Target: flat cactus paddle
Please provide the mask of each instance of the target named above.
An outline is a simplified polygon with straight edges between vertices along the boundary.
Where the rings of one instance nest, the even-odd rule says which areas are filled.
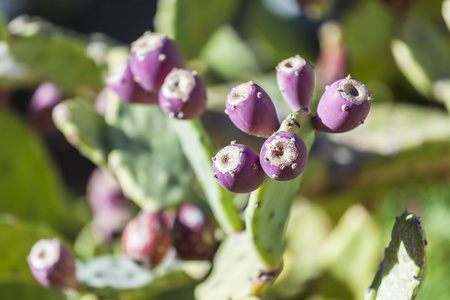
[[[425,263],[425,253],[427,242],[424,231],[421,225],[418,217],[411,213],[405,211],[401,216],[397,217],[392,232],[392,239],[389,245],[385,250],[385,258],[381,263],[373,281],[365,296],[364,300],[386,300],[390,299],[405,300],[415,299],[423,278]]]
[[[221,245],[215,257],[212,272],[205,281],[198,285],[195,291],[195,296],[197,300],[211,300],[209,299],[225,300],[261,299],[267,287],[271,285],[278,275],[282,268],[267,269],[260,261],[252,245],[251,241],[246,233],[231,234],[227,238]]]

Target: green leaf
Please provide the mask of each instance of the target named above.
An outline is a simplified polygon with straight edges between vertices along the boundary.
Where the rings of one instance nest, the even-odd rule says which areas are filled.
[[[7,212],[30,221],[45,222],[62,231],[73,229],[74,225],[78,226],[74,217],[72,222],[67,222],[69,215],[69,204],[66,200],[64,185],[53,162],[50,157],[43,143],[26,125],[19,116],[4,108],[0,113],[0,139],[1,143],[0,152],[0,194],[2,199],[0,203],[0,212]]]
[[[2,259],[0,266],[0,284],[18,282],[29,283],[33,284],[37,283],[30,270],[27,261],[27,257],[32,247],[38,240],[46,238],[60,238],[60,235],[47,226],[41,223],[37,223],[25,222],[12,215],[6,214],[0,214],[0,245],[3,245],[0,249],[0,256]]]
[[[221,245],[215,257],[213,264],[213,270],[206,280],[197,286],[195,293],[197,300],[208,300],[212,299],[223,300],[260,299],[267,287],[271,285],[277,276],[281,269],[267,269],[259,260],[257,255],[246,232],[229,235]]]
[[[203,47],[209,39],[213,32],[221,25],[229,20],[240,4],[240,0],[223,0],[219,1],[199,0],[192,0],[188,1],[178,0],[159,0],[157,13],[155,17],[155,27],[158,32],[164,33],[176,41],[186,59],[191,59],[197,57]]]
[[[74,92],[82,86],[86,86],[97,91],[103,86],[102,71],[86,53],[86,42],[78,36],[71,32],[69,32],[39,19],[31,19],[28,17],[21,17],[10,22],[11,37],[8,41],[11,54],[17,62],[24,64],[37,76],[43,81],[52,81],[63,89],[69,92]]]
[[[182,146],[183,151],[189,161],[204,192],[207,200],[213,212],[216,219],[221,227],[225,232],[230,233],[242,230],[243,226],[238,213],[233,203],[232,194],[223,188],[217,183],[212,175],[212,163],[211,159],[216,152],[208,135],[199,120],[178,120],[172,119],[172,124],[175,131]]]
[[[397,218],[392,231],[392,239],[385,251],[385,258],[379,268],[372,284],[366,294],[365,299],[372,299],[377,300],[392,299],[407,300],[415,298],[422,282],[425,264],[425,250],[427,243],[424,232],[418,217],[406,211]]]

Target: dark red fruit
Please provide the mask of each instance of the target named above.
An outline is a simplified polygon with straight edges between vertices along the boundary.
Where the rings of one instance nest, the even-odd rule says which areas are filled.
[[[163,259],[167,253],[171,245],[171,233],[168,227],[167,227],[161,211],[142,211],[132,220],[126,226],[122,234],[122,248],[124,255],[145,267],[152,268],[157,266]]]
[[[215,226],[209,217],[198,207],[190,203],[183,203],[180,207],[173,226],[173,243],[179,258],[185,260],[211,260],[216,250],[218,242],[215,238]]]

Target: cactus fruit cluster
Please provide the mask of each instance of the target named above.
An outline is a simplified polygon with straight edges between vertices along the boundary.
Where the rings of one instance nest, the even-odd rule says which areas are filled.
[[[153,104],[158,103],[164,113],[173,118],[182,119],[193,119],[198,117],[205,111],[207,97],[205,84],[195,71],[185,69],[182,55],[176,44],[163,34],[152,32],[145,32],[142,36],[132,43],[129,60],[113,69],[106,80],[107,87],[118,95],[122,101],[133,103]]]
[[[246,145],[234,141],[220,150],[216,149],[199,119],[207,107],[207,87],[197,72],[187,69],[178,46],[164,34],[148,32],[131,44],[126,60],[107,74],[103,91],[99,93],[94,108],[70,100],[58,105],[54,115],[58,128],[87,156],[102,168],[96,170],[90,179],[87,193],[94,216],[93,226],[99,241],[111,243],[119,233],[122,255],[156,276],[167,260],[185,263],[189,261],[210,261],[213,268],[208,278],[199,284],[195,292],[198,299],[259,299],[277,278],[283,268],[284,236],[293,201],[298,193],[316,132],[341,133],[349,131],[362,124],[367,117],[371,106],[372,94],[364,84],[350,77],[339,79],[327,87],[316,106],[312,101],[315,84],[314,68],[307,60],[297,55],[283,60],[276,68],[276,83],[291,113],[280,122],[276,106],[270,95],[259,85],[251,81],[235,85],[224,99],[225,113],[236,127],[247,134],[261,138],[262,145],[258,152]],[[55,240],[42,240],[32,249],[28,259],[33,275],[44,286],[59,289],[78,289],[79,285],[96,286],[95,279],[77,280],[75,273],[75,259],[69,250]],[[234,194],[248,194],[249,198],[242,217],[234,202]],[[212,217],[199,206],[189,202],[189,197],[204,200],[212,211]],[[133,200],[142,210],[134,217],[128,205]],[[146,276],[141,282],[149,282]]]

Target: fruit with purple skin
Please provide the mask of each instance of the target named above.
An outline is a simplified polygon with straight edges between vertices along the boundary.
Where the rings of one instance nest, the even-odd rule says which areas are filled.
[[[263,137],[267,137],[277,131],[280,125],[275,107],[269,95],[258,85],[250,81],[234,87],[228,95],[226,101],[226,112],[233,123],[242,131],[252,135]]]
[[[63,93],[58,86],[50,82],[44,82],[39,85],[36,89],[32,96],[28,109],[28,117],[30,121],[32,126],[41,132],[48,134],[56,132],[57,130],[53,122],[52,115],[52,111],[55,106],[62,101],[63,97]]]
[[[218,243],[215,237],[215,226],[209,217],[198,207],[191,203],[183,203],[179,209],[174,223],[172,232],[173,242],[178,257],[183,260],[211,260],[217,248]]]
[[[45,287],[61,290],[78,290],[78,283],[76,277],[76,272],[75,259],[71,251],[67,247],[63,245],[56,239],[42,239],[34,244],[27,258],[30,269],[33,275],[40,284]]]
[[[364,84],[359,81],[348,77],[334,82],[326,89],[318,103],[317,112],[313,122],[316,130],[329,133],[341,133],[351,130],[364,123],[371,106],[372,94]]]
[[[232,143],[219,151],[213,159],[213,173],[216,180],[221,186],[229,191],[236,193],[248,193],[254,191],[262,185],[266,177],[261,167],[258,154],[248,146],[232,142]]]
[[[125,102],[136,103],[153,104],[158,102],[157,92],[149,92],[145,90],[135,81],[134,76],[131,71],[129,62],[126,63],[116,66],[110,73],[106,79],[106,84],[110,90],[114,91],[118,95],[121,100]]]
[[[288,104],[291,110],[295,112],[303,108],[309,109],[314,88],[314,70],[310,63],[298,55],[281,61],[276,68],[277,72],[277,84],[285,100]]]
[[[151,32],[145,32],[140,38],[133,42],[131,46],[130,67],[136,81],[142,87],[149,92],[158,92],[163,83],[165,78],[170,71],[175,68],[184,68],[184,63],[182,55],[177,46],[173,41],[167,38],[164,34]]]
[[[202,115],[206,108],[207,97],[206,86],[196,72],[184,69],[174,69],[167,75],[163,84],[159,92],[159,104],[161,108],[168,116],[179,119],[193,119]]]
[[[101,243],[107,244],[111,242],[120,235],[126,224],[132,219],[133,215],[131,207],[131,203],[124,195],[118,181],[108,170],[101,168],[97,168],[90,175],[87,185],[87,197],[93,213],[93,229],[94,237]]]
[[[294,179],[302,173],[306,166],[308,155],[306,145],[300,137],[291,132],[279,131],[264,142],[260,152],[260,162],[263,170],[272,179],[280,181],[286,181]]]
[[[172,241],[170,229],[167,227],[161,211],[143,211],[127,224],[122,234],[121,244],[124,255],[147,268],[154,268],[162,261],[171,246]]]

